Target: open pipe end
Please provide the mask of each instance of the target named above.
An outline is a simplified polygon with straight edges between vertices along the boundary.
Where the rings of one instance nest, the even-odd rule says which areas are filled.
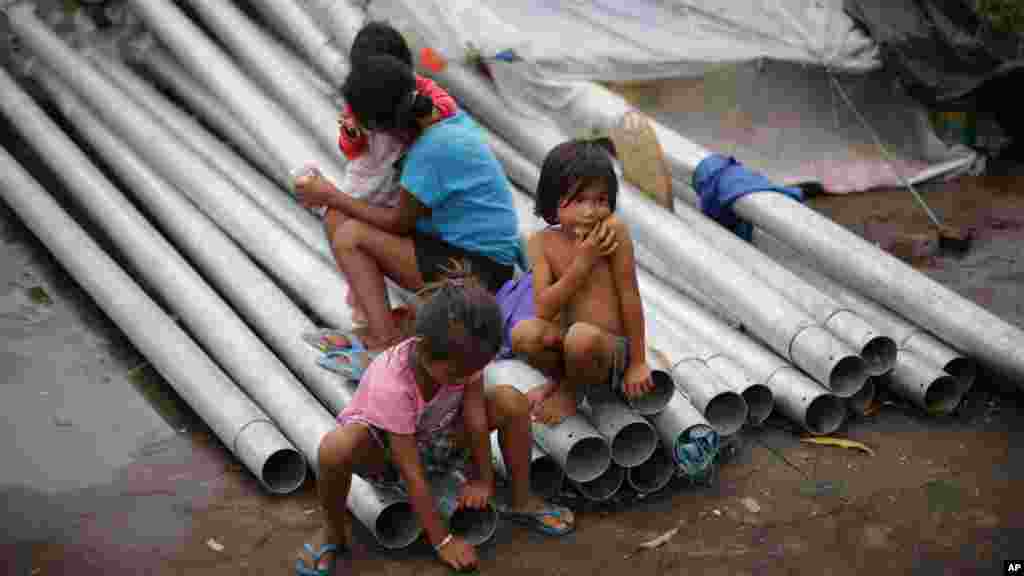
[[[581,494],[589,500],[596,501],[605,501],[612,497],[621,487],[625,480],[625,469],[618,466],[612,465],[602,474],[593,480],[588,482],[577,483],[576,485]]]
[[[860,356],[850,355],[841,357],[838,361],[834,363],[828,377],[828,386],[832,393],[842,398],[848,398],[857,393],[864,385],[868,377],[866,362]]]
[[[295,491],[303,484],[308,470],[305,458],[300,452],[292,448],[285,448],[277,451],[270,455],[263,465],[260,479],[270,492],[278,494],[288,494]]]
[[[944,365],[943,370],[956,378],[960,385],[960,394],[963,395],[967,393],[973,385],[977,376],[978,368],[977,363],[972,359],[965,357],[955,357]]]
[[[927,386],[924,394],[925,410],[932,414],[948,414],[957,408],[963,396],[963,387],[959,380],[949,375],[943,375],[930,382]]]
[[[565,473],[561,469],[553,458],[547,456],[542,458],[538,458],[532,461],[530,468],[530,482],[531,492],[536,495],[545,498],[552,498],[560,494],[565,477]]]
[[[632,409],[638,413],[645,416],[652,416],[662,411],[668,404],[676,390],[675,385],[669,373],[663,370],[655,369],[651,371],[651,376],[654,387],[652,391],[638,398],[632,399],[628,399],[627,402]]]
[[[891,372],[895,366],[898,352],[898,346],[894,340],[885,336],[876,336],[865,343],[861,350],[861,357],[866,364],[866,369],[869,375],[874,376],[881,376]]]
[[[451,531],[462,538],[468,543],[474,546],[480,545],[488,541],[494,534],[497,528],[498,520],[498,513],[493,506],[489,505],[481,510],[464,508],[454,513],[449,522]]]
[[[626,470],[626,482],[639,493],[644,494],[655,492],[665,487],[671,480],[675,472],[675,467],[671,457],[664,449],[658,449],[645,461],[638,466]]]
[[[872,403],[877,392],[877,377],[873,376],[867,379],[862,389],[852,396],[846,399],[847,407],[854,413],[858,415],[864,415]]]
[[[658,444],[658,438],[655,429],[645,420],[644,420],[628,424],[621,429],[611,441],[611,458],[614,463],[627,469],[638,465],[649,459],[656,449]]]
[[[394,550],[401,549],[409,546],[419,538],[421,532],[421,528],[410,503],[402,500],[392,502],[383,508],[376,521],[374,528],[376,537],[381,546],[387,549]]]
[[[722,436],[729,436],[739,431],[743,424],[748,420],[749,409],[743,397],[736,392],[730,391],[716,395],[706,406],[704,415],[710,425]]]
[[[591,482],[606,472],[611,464],[611,450],[608,444],[602,437],[590,436],[578,440],[569,450],[564,470],[567,477],[577,482]]]
[[[835,395],[826,393],[819,396],[810,403],[806,409],[804,425],[809,432],[816,435],[827,435],[832,433],[840,427],[846,418],[846,408],[841,399]]]
[[[742,396],[748,407],[748,411],[747,422],[752,425],[759,426],[766,420],[773,410],[774,406],[774,396],[769,387],[760,384],[750,385],[742,394]]]

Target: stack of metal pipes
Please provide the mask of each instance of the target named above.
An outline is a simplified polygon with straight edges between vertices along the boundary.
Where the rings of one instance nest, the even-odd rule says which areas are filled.
[[[198,358],[214,357],[226,371],[216,376],[250,404],[244,417],[226,413],[213,397],[181,393],[205,419],[228,422],[217,430],[225,442],[272,491],[285,492],[302,483],[301,452],[316,471],[316,447],[355,386],[321,369],[297,336],[315,324],[351,325],[342,290],[320,223],[289,196],[290,175],[311,163],[337,182],[343,165],[335,145],[337,104],[330,87],[340,85],[348,71],[347,49],[367,14],[345,1],[251,0],[286,46],[231,4],[187,0],[219,45],[168,0],[130,0],[123,34],[85,35],[64,43],[36,18],[29,3],[16,3],[3,9],[31,58],[22,72],[36,81],[176,246],[167,243],[91,165],[81,151],[47,155],[78,201],[120,241],[118,247],[182,317],[202,347],[191,344]],[[626,482],[641,493],[663,488],[679,468],[680,447],[711,429],[724,437],[765,420],[774,408],[812,434],[832,434],[851,411],[864,410],[880,382],[931,413],[952,411],[975,378],[974,358],[1019,378],[1024,369],[1009,349],[1024,343],[1020,331],[943,288],[798,203],[774,194],[751,194],[736,202],[735,211],[761,228],[759,239],[795,249],[784,267],[681,202],[671,214],[623,182],[617,210],[635,236],[649,350],[660,393],[632,405],[616,397],[587,402],[580,414],[553,428],[535,425],[531,481],[537,493],[557,495],[566,477],[587,499],[608,499]],[[477,68],[451,61],[435,77],[480,124],[514,185],[524,235],[539,225],[528,207],[545,153],[568,136],[555,120],[514,115]],[[384,493],[357,479],[348,505],[384,546],[396,548],[410,544],[420,533],[407,502],[398,494]],[[39,150],[72,146],[6,75],[2,87],[4,113]],[[629,108],[622,99],[595,85],[588,85],[558,119],[590,127],[610,126]],[[709,153],[657,123],[656,130],[670,161],[679,198],[694,199],[686,180]],[[512,359],[489,365],[486,378],[525,390],[544,381],[542,374]],[[493,534],[496,514],[453,520],[477,543]],[[253,447],[243,439],[251,421],[278,435]],[[193,382],[167,361],[166,379],[181,390]],[[449,477],[436,483],[442,504],[459,485]],[[31,183],[11,177],[2,183],[21,196]],[[182,255],[192,259],[202,276],[191,270]],[[173,103],[155,84],[184,104]],[[934,334],[970,353],[962,354]],[[199,116],[216,134],[190,117]],[[497,471],[505,470],[495,449]]]

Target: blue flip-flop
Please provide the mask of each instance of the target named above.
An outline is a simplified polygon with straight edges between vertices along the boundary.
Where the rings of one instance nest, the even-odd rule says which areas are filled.
[[[303,545],[313,559],[312,568],[307,567],[301,558],[296,559],[296,572],[297,576],[333,576],[335,572],[337,561],[339,556],[348,553],[348,549],[334,544],[323,544],[318,551],[314,551],[313,547],[307,543]],[[334,553],[326,568],[316,568],[324,554],[332,552]]]
[[[352,345],[348,348],[332,350],[323,354],[318,361],[318,365],[326,369],[337,373],[353,381],[360,381],[369,364],[384,351],[370,352],[356,336],[350,336]]]
[[[502,511],[502,515],[511,521],[525,525],[546,535],[551,536],[563,536],[570,533],[575,529],[574,525],[564,521],[562,516],[567,516],[570,512],[567,508],[555,505],[551,505],[549,508],[534,512],[523,512],[513,511],[506,509]],[[560,529],[548,524],[543,521],[544,518],[555,518],[566,527]]]

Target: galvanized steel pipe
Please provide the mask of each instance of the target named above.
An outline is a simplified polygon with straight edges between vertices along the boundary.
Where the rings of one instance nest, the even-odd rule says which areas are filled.
[[[658,448],[650,458],[636,467],[626,469],[626,483],[640,494],[647,494],[656,492],[667,486],[676,473],[676,467],[672,457],[664,444],[660,443]]]
[[[693,432],[715,432],[709,423],[682,392],[676,392],[663,412],[650,418],[659,434],[663,445],[667,448],[677,469],[681,466],[681,460],[682,446],[688,442]]]
[[[607,440],[611,450],[611,459],[616,465],[626,468],[637,466],[648,459],[654,452],[658,442],[658,438],[653,427],[648,421],[631,410],[625,403],[609,394],[607,398],[596,398],[590,397],[583,403],[581,410],[596,429]]]
[[[909,400],[925,411],[934,414],[947,414],[953,412],[960,403],[967,391],[961,382],[925,358],[909,350],[900,350],[897,365],[888,378],[889,387],[892,391]]]
[[[845,408],[840,398],[813,381],[780,357],[764,348],[761,344],[734,329],[684,296],[674,292],[662,283],[643,271],[638,271],[642,299],[664,313],[666,322],[687,330],[710,346],[731,358],[744,367],[745,372],[769,388],[773,394],[775,405],[784,415],[814,434],[828,434],[835,431],[845,419]]]
[[[349,65],[346,55],[349,46],[345,45],[345,52],[338,49],[331,38],[307,10],[292,0],[249,0],[249,4],[255,6],[264,16],[268,23],[293,44],[308,61],[312,63],[329,82],[339,83],[349,74]]]
[[[553,457],[565,472],[568,478],[577,482],[586,482],[594,480],[603,474],[611,464],[611,451],[607,442],[582,415],[577,414],[563,420],[558,426],[551,427],[535,422],[531,424],[531,430],[534,440],[542,450]],[[543,384],[548,380],[545,375],[521,361],[509,359],[490,363],[484,370],[485,385],[490,386],[502,384],[512,386],[525,394],[533,387]]]
[[[461,487],[466,481],[465,476],[457,470],[453,470],[445,474],[436,474],[428,479],[437,510],[452,532],[464,539],[468,543],[475,546],[481,545],[490,539],[496,531],[499,520],[498,512],[492,503],[488,503],[485,508],[480,510],[465,508],[456,511],[457,500]]]
[[[207,424],[222,442],[260,482],[271,493],[290,493],[303,483],[307,468],[303,457],[281,433],[264,412],[250,400],[184,331],[89,236],[25,170],[4,149],[0,148],[0,195],[24,223],[154,367]],[[0,77],[5,85],[10,81],[5,72],[0,69]],[[8,88],[0,88],[0,98],[8,99]]]
[[[546,454],[531,440],[531,450],[529,476],[531,493],[546,498],[552,498],[560,494],[565,478],[564,472],[553,458]],[[490,436],[492,459],[494,467],[497,473],[504,478],[509,478],[509,470],[505,464],[498,437],[498,431],[492,431]]]
[[[866,414],[872,405],[877,394],[877,390],[879,381],[884,376],[871,376],[866,382],[864,386],[857,394],[845,399],[846,406],[852,413],[862,416]]]
[[[779,264],[750,244],[687,205],[680,203],[675,207],[675,213],[710,243],[736,262],[752,271],[754,275],[796,304],[807,311],[824,327],[854,348],[865,361],[868,373],[875,376],[887,373],[893,368],[896,359],[897,345],[891,338],[882,334],[853,311],[837,302]]]
[[[331,154],[321,148],[307,131],[279,105],[267,97],[237,66],[228,56],[175,6],[165,0],[130,0],[129,4],[158,38],[174,53],[178,60],[227,105],[285,170],[289,175],[311,163],[317,166],[330,181],[340,184],[342,172],[339,154]],[[332,120],[330,126],[337,124]]]
[[[258,206],[242,193],[220,172],[164,131],[159,124],[78,55],[74,53],[38,20],[31,5],[20,4],[7,10],[11,26],[28,48],[70,84],[97,112],[113,128],[167,179],[183,191],[256,259],[298,296],[323,320],[339,327],[351,325],[350,312],[344,303],[343,282],[337,270],[295,236],[281,228]]]
[[[194,151],[227,176],[232,182],[285,228],[300,238],[311,248],[322,255],[333,265],[333,257],[320,220],[310,212],[302,208],[286,191],[263,176],[231,149],[139,76],[109,56],[95,50],[85,54],[111,81],[140,106],[150,112],[153,118],[167,125],[171,132]]]
[[[607,501],[615,495],[621,488],[625,480],[627,470],[613,463],[607,470],[598,477],[593,480],[586,482],[573,482],[573,484],[584,498],[592,501],[599,502]]]
[[[340,110],[297,69],[292,58],[277,40],[270,36],[237,8],[232,2],[211,2],[207,0],[188,0],[187,2],[216,36],[253,77],[258,79],[266,90],[275,96],[318,142],[325,152],[339,153],[337,142],[337,120]]]
[[[355,37],[364,24],[366,17],[363,11],[353,6],[347,0],[304,0],[309,6],[310,13],[318,16],[326,29],[335,39],[335,43],[344,53],[348,55]]]

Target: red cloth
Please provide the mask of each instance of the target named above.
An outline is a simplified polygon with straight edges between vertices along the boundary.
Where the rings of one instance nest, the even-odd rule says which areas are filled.
[[[368,144],[367,135],[358,127],[351,110],[350,106],[346,104],[342,114],[341,127],[339,134],[338,144],[342,153],[350,160],[357,158],[365,151]],[[457,110],[456,101],[443,89],[432,80],[416,74],[416,85],[417,91],[431,99],[443,118],[451,117]]]

